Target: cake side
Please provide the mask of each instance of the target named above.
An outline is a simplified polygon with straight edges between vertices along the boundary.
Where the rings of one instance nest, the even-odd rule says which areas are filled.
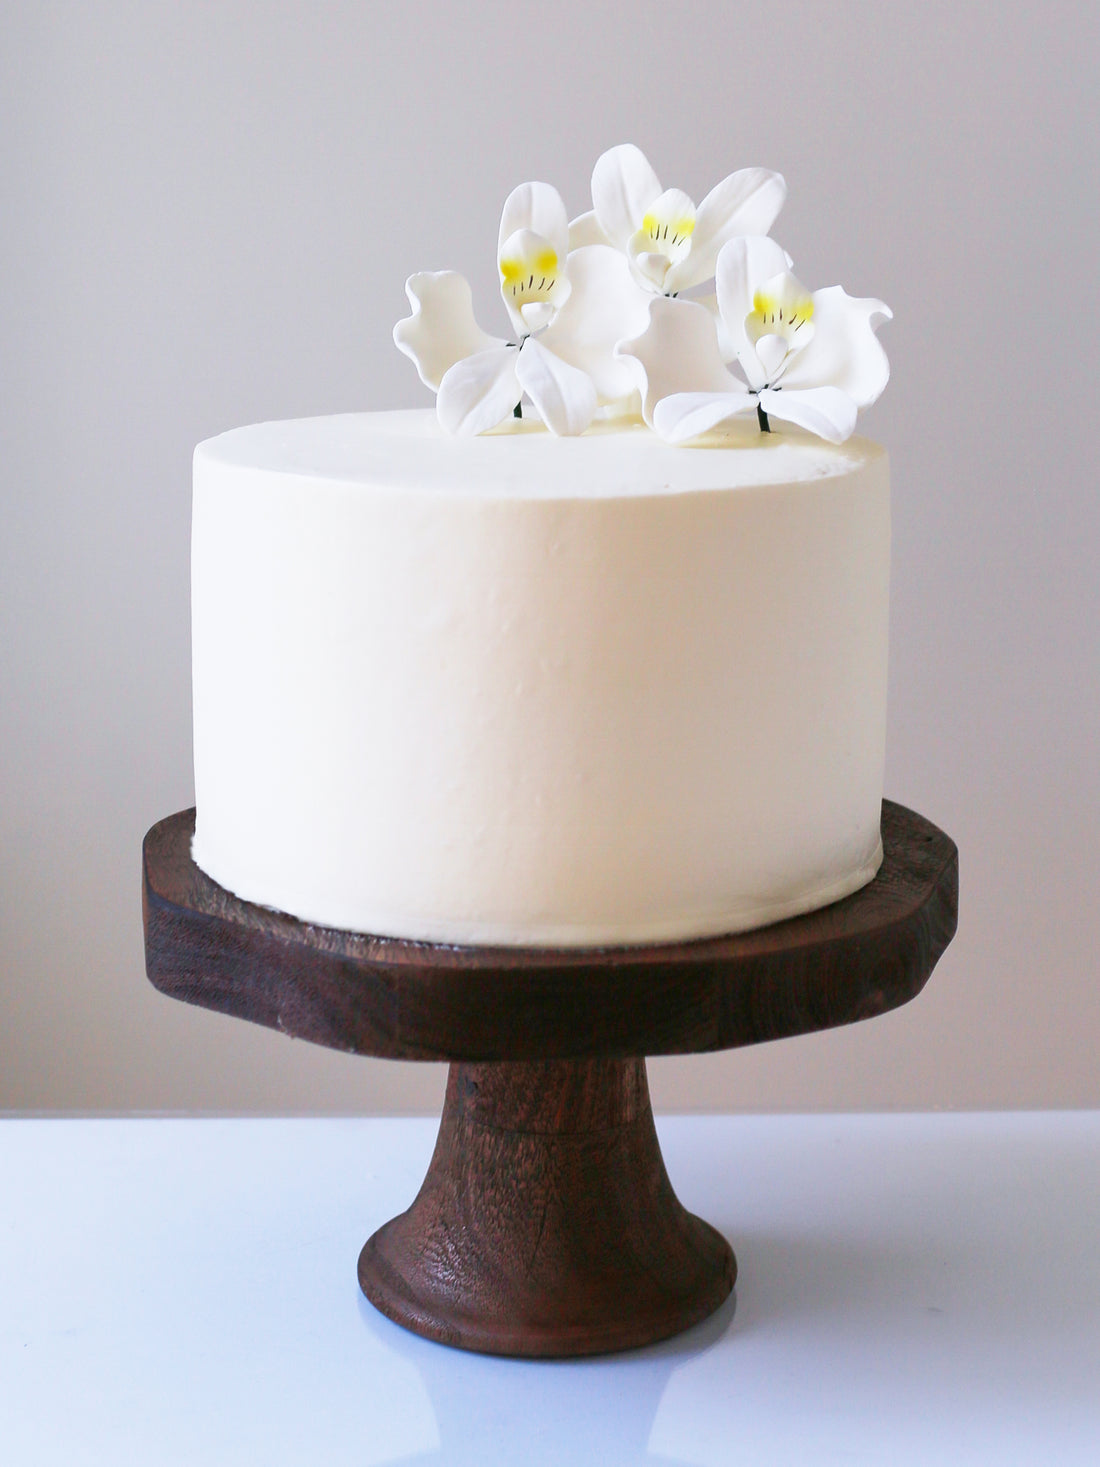
[[[321,924],[437,942],[575,946],[672,940],[744,929],[834,901],[871,879],[878,867],[885,723],[889,534],[888,468],[884,451],[858,438],[838,448],[792,435],[754,448],[726,437],[675,450],[644,430],[561,440],[527,430],[478,440],[443,440],[430,414],[381,414],[241,430],[196,450],[192,570],[197,864],[241,897]]]

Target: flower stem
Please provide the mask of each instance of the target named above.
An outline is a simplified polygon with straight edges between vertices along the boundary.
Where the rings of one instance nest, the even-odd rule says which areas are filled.
[[[768,417],[758,399],[757,408],[757,412],[760,428],[762,433],[768,433],[771,431]]]
[[[513,410],[513,416],[517,419],[522,419],[522,403],[520,400],[515,406]]]

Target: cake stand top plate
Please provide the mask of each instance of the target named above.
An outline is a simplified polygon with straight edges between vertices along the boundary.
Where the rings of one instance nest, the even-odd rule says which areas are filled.
[[[917,995],[955,932],[959,857],[953,841],[922,816],[885,800],[882,821],[884,860],[877,877],[859,892],[816,912],[737,935],[664,945],[568,950],[463,947],[415,942],[322,928],[238,899],[206,876],[190,858],[194,810],[171,815],[148,831],[143,847],[143,905],[148,978],[170,996],[347,1052],[395,1058],[475,1062],[669,1054],[720,1050],[851,1023],[892,1009]]]

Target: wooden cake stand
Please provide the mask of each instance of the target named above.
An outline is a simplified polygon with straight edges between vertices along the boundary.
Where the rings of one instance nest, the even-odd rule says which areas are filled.
[[[385,1315],[420,1334],[471,1350],[517,1356],[578,1356],[640,1346],[687,1328],[714,1310],[733,1288],[737,1265],[726,1239],[682,1207],[671,1188],[659,1149],[648,1093],[644,1056],[721,1050],[850,1023],[892,1009],[917,995],[956,930],[958,867],[954,842],[918,814],[884,801],[882,869],[867,888],[818,912],[735,936],[641,948],[530,950],[433,945],[325,929],[237,899],[197,869],[189,854],[195,812],[174,814],[148,831],[143,852],[143,905],[148,976],[162,993],[350,1053],[451,1063],[434,1158],[415,1202],[368,1239],[358,1260],[360,1287]]]

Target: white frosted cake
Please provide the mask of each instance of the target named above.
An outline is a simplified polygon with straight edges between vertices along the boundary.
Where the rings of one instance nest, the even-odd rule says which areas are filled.
[[[192,558],[196,863],[231,892],[313,923],[438,943],[577,946],[659,942],[738,931],[822,906],[869,882],[879,866],[885,724],[890,523],[887,455],[859,436],[836,446],[796,430],[767,434],[738,423],[677,448],[640,423],[560,438],[527,421],[476,437],[449,437],[430,410],[310,419],[245,427],[201,444],[195,454]]]

